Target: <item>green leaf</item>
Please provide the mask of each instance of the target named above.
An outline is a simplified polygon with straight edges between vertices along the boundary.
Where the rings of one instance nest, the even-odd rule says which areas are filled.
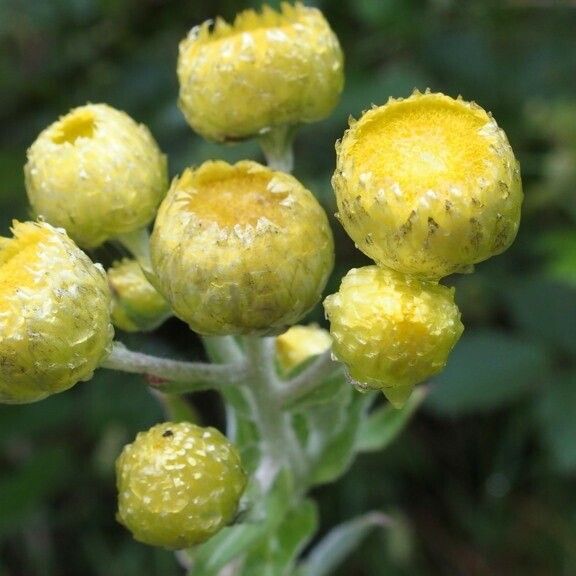
[[[324,446],[311,475],[312,486],[331,482],[343,475],[349,467],[355,455],[356,442],[359,426],[363,416],[375,395],[368,393],[353,392],[352,400],[344,413],[344,418],[338,423],[334,418],[334,412],[328,408],[315,412],[309,428],[324,440]]]
[[[434,381],[426,406],[439,414],[457,415],[489,410],[508,404],[518,399],[546,377],[548,370],[548,359],[543,349],[537,345],[500,332],[486,330],[466,335],[456,347],[449,359],[447,367]]]
[[[298,576],[328,576],[357,548],[365,537],[375,528],[384,528],[389,526],[390,522],[388,517],[380,513],[373,512],[341,524],[329,532],[313,550],[297,572]]]
[[[322,383],[308,394],[292,402],[287,404],[286,409],[293,412],[299,412],[308,408],[324,404],[336,402],[342,403],[347,397],[347,391],[351,387],[346,381],[341,371],[338,371]]]
[[[574,406],[576,406],[576,372],[557,378],[535,398],[534,407],[535,420],[540,432],[539,438],[542,444],[547,448],[554,466],[562,473],[574,473],[576,469],[576,419],[574,415]]]
[[[254,576],[278,576],[291,574],[296,560],[317,529],[318,517],[316,505],[310,500],[306,500],[295,510],[290,511],[274,535],[270,535],[263,544],[252,551],[244,567],[244,573]]]
[[[356,446],[357,450],[362,452],[381,451],[390,445],[402,432],[419,406],[420,406],[427,394],[427,389],[424,385],[414,390],[410,398],[403,408],[398,410],[389,404],[387,404],[375,410],[366,418],[362,420],[360,424]]]

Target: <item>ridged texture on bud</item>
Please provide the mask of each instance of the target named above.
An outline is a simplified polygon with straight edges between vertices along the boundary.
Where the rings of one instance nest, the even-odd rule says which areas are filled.
[[[129,259],[124,259],[119,262],[115,262],[112,267],[107,270],[108,281],[112,292],[112,320],[115,326],[127,332],[146,331],[155,329],[171,316],[171,310],[167,302],[148,281],[137,261]]]
[[[326,298],[324,304],[327,316],[330,320],[334,354],[346,365],[350,375],[362,389],[380,389],[394,405],[401,406],[406,400],[415,385],[442,370],[449,354],[463,332],[459,311],[454,301],[454,290],[438,284],[409,277],[388,269],[371,266],[352,270],[343,279],[339,292]]]
[[[280,11],[276,12],[266,5],[260,14],[250,9],[238,14],[232,26],[219,18],[211,30],[211,21],[193,29],[180,46],[178,73],[180,84],[180,107],[192,128],[208,139],[217,141],[236,140],[258,135],[275,126],[312,122],[326,117],[336,105],[343,86],[343,55],[337,39],[319,10],[301,5],[283,3]]]
[[[13,226],[14,238],[0,238],[0,402],[11,403],[32,402],[69,388],[79,381],[91,378],[94,370],[109,351],[113,334],[110,318],[110,294],[103,269],[93,263],[68,237],[63,230],[54,228],[46,223],[15,222]]]
[[[26,189],[34,211],[53,225],[64,227],[72,238],[82,247],[95,247],[110,238],[139,229],[151,221],[168,187],[166,160],[147,128],[134,122],[127,114],[103,104],[77,107],[43,131],[28,150],[28,161],[25,167]]]
[[[333,179],[341,222],[360,250],[381,265],[424,278],[437,279],[457,271],[464,271],[474,264],[504,251],[514,240],[519,226],[522,191],[518,164],[506,136],[490,115],[477,105],[440,94],[416,92],[407,99],[391,100],[385,105],[371,109],[350,127],[337,147],[337,167]]]
[[[330,349],[332,341],[329,332],[315,324],[305,326],[301,325],[291,326],[288,330],[276,338],[276,346],[277,360],[282,371],[287,373],[293,370],[305,362],[312,357],[320,354]]]
[[[174,549],[183,549],[205,541],[231,521],[235,515],[239,501],[246,484],[246,476],[242,468],[238,451],[220,432],[212,428],[203,428],[187,422],[175,423],[166,422],[155,426],[146,432],[140,432],[133,443],[126,446],[116,462],[118,497],[118,520],[131,531],[136,539],[147,544]]]
[[[152,262],[157,279],[157,287],[170,303],[176,315],[188,323],[193,330],[206,335],[276,333],[286,326],[295,323],[318,302],[333,265],[334,253],[332,236],[326,215],[314,196],[292,176],[271,170],[251,161],[242,161],[233,166],[221,161],[205,162],[196,170],[188,169],[175,181],[159,210],[151,240]]]

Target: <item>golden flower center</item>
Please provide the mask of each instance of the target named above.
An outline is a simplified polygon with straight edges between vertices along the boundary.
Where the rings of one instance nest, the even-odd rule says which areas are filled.
[[[383,108],[358,130],[353,148],[353,155],[360,173],[371,172],[377,181],[394,188],[411,200],[431,190],[436,192],[458,187],[463,192],[477,187],[480,181],[493,179],[491,167],[494,157],[491,147],[491,138],[481,131],[491,120],[483,110],[471,108],[464,102],[430,96],[415,100],[399,101]]]
[[[0,313],[10,310],[10,306],[9,297],[20,289],[27,289],[34,285],[33,269],[38,259],[38,254],[36,242],[37,238],[27,236],[22,239],[1,239],[0,248]]]
[[[95,118],[92,112],[87,110],[80,110],[65,117],[56,125],[54,134],[51,140],[56,144],[63,144],[67,142],[73,144],[79,138],[92,138],[96,125]]]
[[[188,205],[188,209],[203,221],[216,223],[223,228],[232,228],[236,225],[250,225],[255,226],[261,218],[265,218],[279,225],[283,219],[281,202],[289,195],[285,192],[273,192],[273,180],[267,174],[256,174],[242,173],[224,178],[205,181],[191,189]]]

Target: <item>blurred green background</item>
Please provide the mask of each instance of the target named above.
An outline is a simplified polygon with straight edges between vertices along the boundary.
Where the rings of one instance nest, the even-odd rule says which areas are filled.
[[[344,131],[349,117],[392,96],[407,96],[413,88],[437,90],[475,100],[491,111],[507,133],[521,163],[526,194],[523,222],[517,242],[505,255],[478,266],[475,274],[448,279],[456,288],[466,330],[444,373],[433,381],[431,397],[401,438],[386,453],[361,457],[340,483],[317,491],[323,515],[323,531],[340,520],[376,508],[397,518],[397,528],[371,536],[338,574],[350,576],[515,575],[576,575],[576,3],[550,0],[325,0],[308,3],[322,8],[340,38],[346,57],[347,82],[340,106],[328,120],[302,129],[296,142],[296,173],[319,197],[331,215],[336,210],[329,183],[334,164],[334,142]],[[7,235],[11,218],[25,219],[28,212],[22,178],[25,151],[41,129],[72,107],[90,102],[108,102],[148,125],[169,157],[171,174],[209,158],[261,158],[253,142],[225,148],[204,142],[187,127],[176,105],[177,87],[175,68],[178,42],[192,26],[219,14],[229,19],[240,9],[259,6],[260,2],[244,0],[0,0],[0,234]],[[182,573],[172,554],[139,545],[115,522],[114,460],[124,442],[162,418],[162,412],[140,378],[100,371],[91,382],[32,406],[0,406],[0,576],[94,575],[111,576],[170,576]],[[193,336],[175,320],[149,338],[122,336],[131,346],[186,357],[202,354]],[[328,290],[334,290],[344,272],[365,261],[333,220],[339,262]],[[206,422],[222,422],[218,399],[206,394],[196,401]],[[107,261],[116,255],[111,247],[94,256]]]

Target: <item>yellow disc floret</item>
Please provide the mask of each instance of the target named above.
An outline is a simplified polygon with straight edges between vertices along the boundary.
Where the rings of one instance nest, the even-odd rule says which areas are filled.
[[[341,222],[358,247],[378,264],[427,279],[437,279],[454,272],[466,270],[472,265],[504,251],[514,240],[519,226],[522,191],[518,164],[505,135],[490,115],[477,105],[440,94],[416,92],[408,99],[390,100],[386,105],[373,108],[352,124],[337,147],[337,167],[333,180]]]
[[[0,238],[0,402],[11,403],[32,402],[71,387],[79,381],[91,378],[94,370],[109,350],[113,334],[110,318],[110,295],[103,269],[93,263],[68,237],[63,230],[54,228],[46,223],[15,223],[13,227],[14,238]]]
[[[400,406],[406,401],[414,385],[439,372],[444,366],[450,352],[463,332],[459,311],[454,301],[454,290],[438,284],[409,277],[391,270],[370,266],[351,270],[343,279],[339,292],[326,298],[324,304],[327,316],[330,320],[334,354],[345,364],[351,377],[356,380],[360,388],[381,390],[394,405]]]
[[[183,549],[205,541],[231,521],[236,513],[238,503],[246,484],[246,476],[242,468],[238,451],[220,432],[212,428],[203,428],[187,422],[173,423],[168,422],[155,426],[146,432],[140,432],[133,443],[126,446],[116,462],[118,497],[118,520],[129,529],[137,540],[152,545],[175,549]]]
[[[337,38],[318,9],[284,3],[278,13],[265,5],[261,14],[249,9],[239,14],[231,26],[219,18],[211,30],[211,21],[193,29],[180,46],[178,73],[180,84],[180,106],[191,127],[205,137],[214,141],[236,140],[261,134],[276,126],[316,121],[327,116],[337,103],[343,84],[343,57]]]
[[[301,365],[312,357],[320,354],[330,349],[332,341],[330,335],[327,331],[315,324],[305,326],[301,325],[291,326],[287,331],[277,337],[276,342],[276,346],[277,360],[282,371],[289,372]]]
[[[233,166],[221,161],[205,162],[196,170],[188,169],[175,181],[159,210],[151,240],[152,262],[157,279],[157,287],[171,305],[176,315],[188,323],[192,329],[202,334],[251,334],[277,332],[286,326],[295,323],[317,303],[333,266],[333,241],[326,215],[312,194],[290,175],[268,169],[254,162],[244,161]]]
[[[164,322],[171,314],[170,307],[166,301],[149,282],[137,261],[129,259],[124,259],[119,262],[115,262],[112,267],[107,270],[108,281],[111,289],[113,299],[112,320],[116,327],[129,332],[153,330]]]
[[[78,244],[84,247],[95,247],[110,238],[142,228],[151,221],[168,187],[166,160],[147,128],[134,122],[127,114],[103,104],[96,104],[76,108],[43,131],[28,151],[28,161],[25,167],[26,187],[29,199],[35,212],[54,225],[63,227]]]

